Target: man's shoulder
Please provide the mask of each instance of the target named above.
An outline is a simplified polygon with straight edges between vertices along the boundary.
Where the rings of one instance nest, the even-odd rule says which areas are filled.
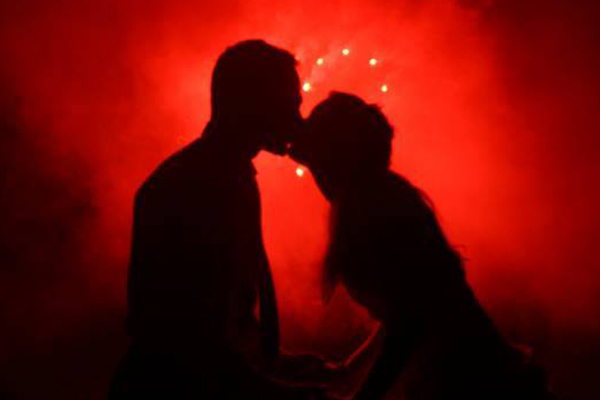
[[[203,181],[203,177],[208,169],[201,143],[197,140],[179,150],[161,162],[145,180],[142,184],[138,191],[138,196],[148,195],[165,191],[172,191],[182,187],[193,184],[197,186]]]
[[[214,157],[205,147],[206,147],[199,138],[176,152],[164,160],[150,176],[155,179],[168,181],[173,180],[180,180],[193,179],[203,175],[210,170],[210,166]]]
[[[173,197],[179,195],[189,195],[198,194],[203,196],[210,192],[222,198],[225,192],[236,192],[243,191],[248,187],[252,187],[256,184],[254,175],[251,170],[251,163],[248,168],[238,166],[235,162],[229,163],[224,159],[201,139],[197,139],[169,157],[158,166],[143,183],[137,193],[137,197],[164,196]]]

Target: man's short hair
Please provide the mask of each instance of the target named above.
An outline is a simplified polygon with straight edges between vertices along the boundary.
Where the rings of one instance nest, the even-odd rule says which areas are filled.
[[[287,51],[271,45],[261,40],[246,40],[238,43],[226,49],[219,58],[213,72],[211,91],[211,100],[213,116],[234,115],[241,115],[254,112],[261,104],[261,95],[269,95],[279,83],[288,76],[294,76],[297,62],[293,55]]]

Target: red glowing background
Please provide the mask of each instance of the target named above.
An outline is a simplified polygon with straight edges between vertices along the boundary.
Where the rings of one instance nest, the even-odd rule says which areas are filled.
[[[7,345],[0,349],[0,393],[20,393],[26,398],[101,397],[112,367],[124,349],[123,317],[133,191],[161,160],[199,135],[209,115],[209,78],[214,62],[224,47],[246,38],[262,38],[295,53],[305,87],[303,111],[307,112],[331,90],[350,91],[381,105],[396,129],[392,166],[430,194],[450,240],[464,252],[469,280],[506,335],[533,345],[565,398],[589,397],[600,366],[594,359],[600,352],[600,257],[597,249],[600,221],[598,180],[600,148],[600,91],[597,19],[599,7],[591,2],[492,0],[366,1],[223,1],[219,2],[115,1],[80,2],[65,0],[57,2],[16,2],[0,5],[2,137],[0,143],[2,180],[1,315],[8,327],[0,336]],[[371,323],[341,292],[327,308],[320,300],[319,266],[327,238],[327,207],[307,171],[299,178],[296,163],[263,153],[258,159],[265,239],[278,290],[284,343],[295,349],[316,350],[338,357],[358,342]]]

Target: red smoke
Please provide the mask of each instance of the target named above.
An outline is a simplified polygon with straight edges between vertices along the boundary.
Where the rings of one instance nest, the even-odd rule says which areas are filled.
[[[578,2],[497,0],[445,1],[231,1],[196,3],[181,1],[109,1],[85,2],[64,0],[59,2],[18,2],[0,5],[0,33],[3,130],[10,133],[1,139],[3,183],[1,249],[7,255],[0,285],[5,298],[2,310],[11,322],[6,351],[6,388],[36,397],[101,395],[105,382],[91,376],[107,377],[122,349],[123,333],[119,324],[123,314],[132,199],[135,189],[160,161],[199,134],[209,115],[209,75],[219,53],[228,45],[247,38],[261,38],[295,52],[303,81],[311,82],[311,90],[305,94],[305,113],[333,89],[350,91],[381,105],[396,129],[393,165],[432,197],[447,233],[468,259],[467,273],[476,291],[508,335],[535,345],[564,395],[589,397],[593,382],[588,379],[600,366],[587,360],[599,353],[600,259],[595,245],[600,234],[599,189],[599,104],[597,6]],[[257,161],[263,204],[265,239],[277,283],[285,342],[292,347],[325,351],[338,356],[355,343],[369,326],[365,313],[352,307],[341,294],[328,309],[320,302],[319,264],[327,239],[327,207],[308,174],[298,178],[292,161],[262,154]],[[48,379],[42,370],[66,354],[74,354]],[[24,364],[40,366],[33,373]]]

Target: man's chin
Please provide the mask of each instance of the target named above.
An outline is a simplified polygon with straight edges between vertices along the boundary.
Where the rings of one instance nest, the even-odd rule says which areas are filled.
[[[298,148],[293,145],[292,145],[288,148],[287,155],[293,160],[301,164],[306,164],[306,160],[302,156],[297,150],[297,149]]]
[[[264,146],[263,149],[264,150],[275,155],[282,156],[286,155],[288,152],[287,144],[275,144],[271,143]]]

